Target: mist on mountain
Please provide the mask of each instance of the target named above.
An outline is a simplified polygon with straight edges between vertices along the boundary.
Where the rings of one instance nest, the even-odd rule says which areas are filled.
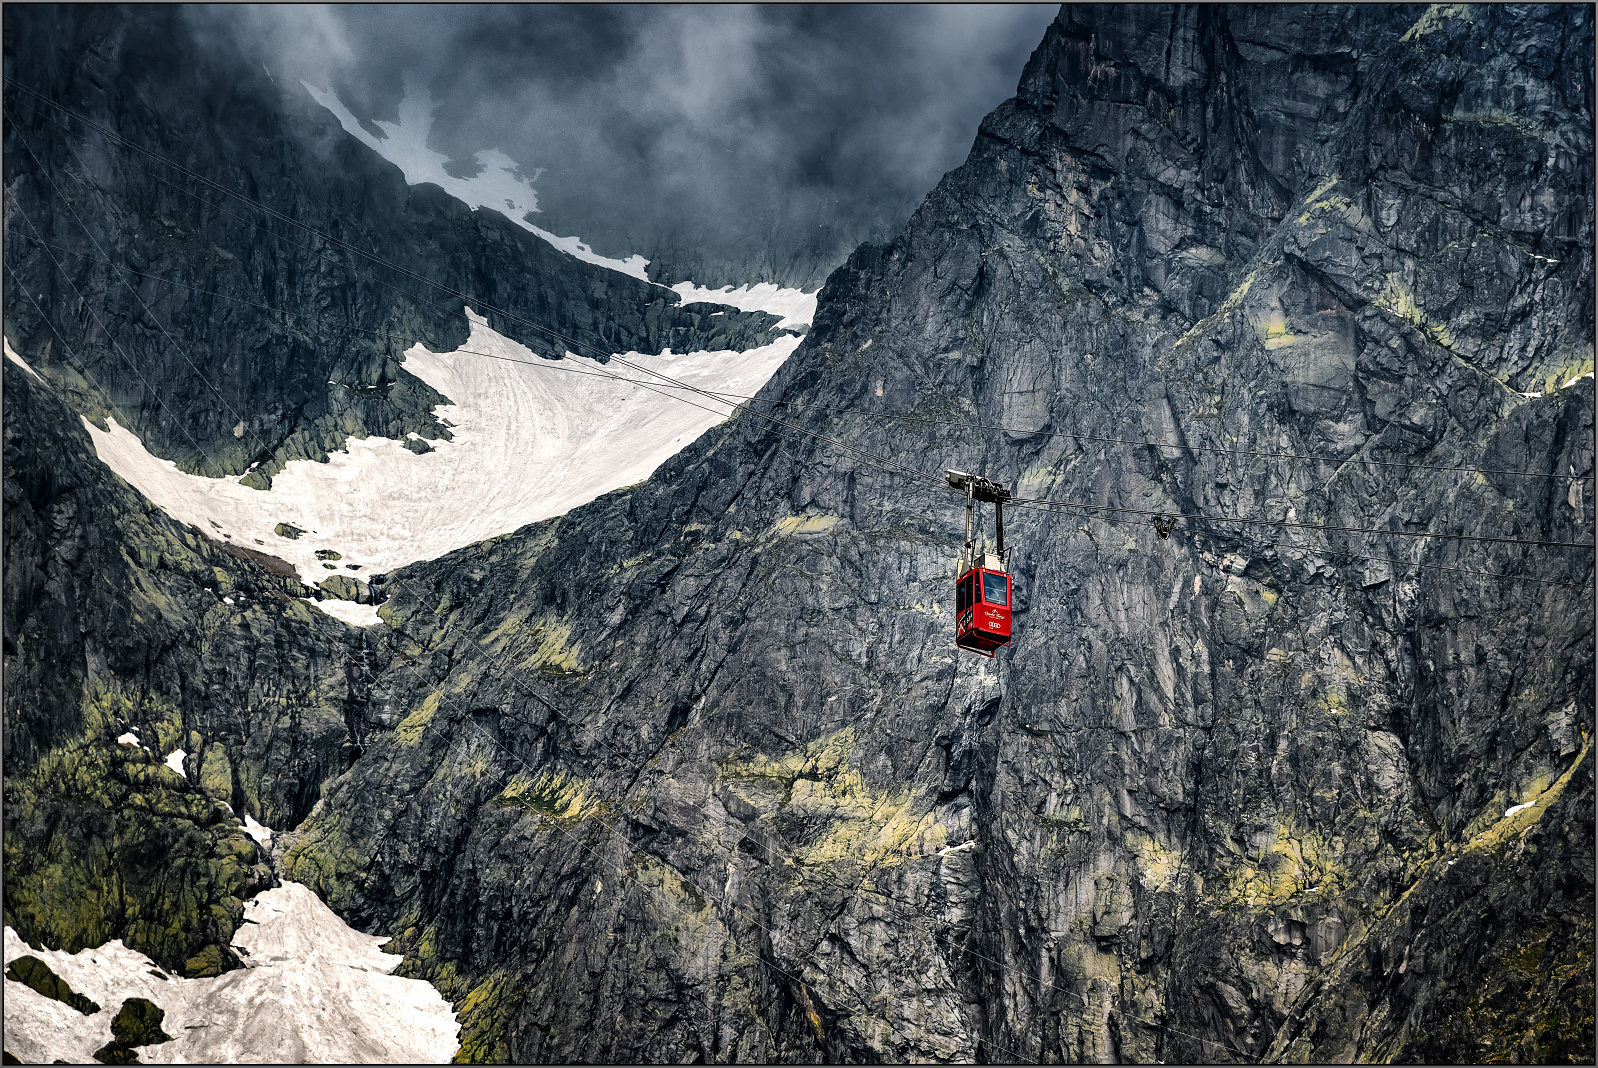
[[[981,116],[1013,90],[1013,79],[1056,10],[1049,5],[889,6],[233,6],[187,8],[190,24],[208,39],[265,65],[280,83],[328,85],[376,135],[376,120],[396,121],[407,92],[436,102],[432,141],[465,177],[477,166],[476,152],[497,149],[516,161],[538,190],[539,227],[581,237],[607,256],[645,255],[659,280],[716,286],[766,280],[813,290],[858,243],[890,237],[941,175],[964,159]]]

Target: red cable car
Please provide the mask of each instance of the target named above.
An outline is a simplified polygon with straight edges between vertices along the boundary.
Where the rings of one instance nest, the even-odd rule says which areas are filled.
[[[947,479],[952,487],[965,491],[967,497],[966,538],[961,557],[956,585],[956,646],[992,658],[995,650],[1011,641],[1012,578],[1004,568],[1005,556],[1002,528],[1002,503],[1010,494],[1002,484],[958,471],[947,471]],[[997,553],[975,553],[972,540],[975,503],[987,500],[995,505]]]

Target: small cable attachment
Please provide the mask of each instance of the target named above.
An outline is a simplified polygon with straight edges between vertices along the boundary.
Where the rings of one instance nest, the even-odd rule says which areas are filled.
[[[1152,523],[1157,532],[1160,539],[1168,539],[1175,522],[1175,517],[1163,514],[1158,514],[1150,518]]]

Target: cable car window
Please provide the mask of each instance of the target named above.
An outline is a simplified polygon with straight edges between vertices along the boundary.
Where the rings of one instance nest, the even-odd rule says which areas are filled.
[[[1002,574],[984,573],[982,577],[983,581],[983,598],[986,603],[996,605],[1004,606],[1008,604],[1008,576]]]
[[[963,613],[969,605],[969,594],[970,590],[969,579],[962,577],[957,584],[957,604],[956,609],[957,613]]]

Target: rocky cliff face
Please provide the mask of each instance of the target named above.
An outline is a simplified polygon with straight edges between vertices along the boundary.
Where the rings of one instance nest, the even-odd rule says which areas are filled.
[[[210,975],[237,964],[229,943],[243,913],[243,900],[276,881],[264,855],[240,826],[245,813],[270,826],[294,825],[308,813],[324,780],[348,768],[354,748],[348,723],[364,697],[366,671],[383,666],[382,647],[296,598],[310,593],[286,566],[211,540],[169,519],[101,465],[77,417],[44,385],[5,360],[5,588],[4,593],[5,923],[36,943],[74,951],[118,938],[180,975]]]
[[[644,486],[390,579],[388,617],[406,660],[375,685],[375,745],[327,794],[286,863],[361,923],[402,932],[396,943],[465,1010],[467,1055],[524,1059],[809,1058],[1104,1060],[1579,1057],[1591,1050],[1591,552],[1186,520],[1168,542],[1112,513],[1011,511],[1017,640],[992,666],[956,657],[948,639],[959,502],[854,455],[745,415],[707,436]],[[896,414],[896,421],[789,407],[803,426],[921,471],[977,470],[1052,502],[1561,543],[1591,541],[1590,481],[1592,457],[1592,383],[1559,386],[1591,367],[1591,15],[1576,9],[1129,8],[1065,9],[972,150],[890,245],[863,248],[829,280],[814,330],[759,401]],[[1158,449],[1102,442],[1148,436],[1181,444]]]
[[[333,774],[279,861],[354,924],[395,935],[408,974],[433,980],[463,1015],[463,1058],[490,1060],[1574,1060],[1592,1058],[1592,551],[1329,531],[1324,526],[1576,544],[1593,531],[1592,250],[1592,14],[1585,8],[1116,7],[1063,9],[1006,103],[895,241],[859,249],[829,280],[810,336],[754,404],[637,485],[554,519],[386,577],[388,632],[348,713],[360,756]],[[950,620],[960,501],[897,468],[976,470],[1074,510],[1010,509],[1017,639],[993,663],[954,653]],[[1118,507],[1183,514],[1169,541]],[[331,630],[316,647],[349,665],[356,651]]]

